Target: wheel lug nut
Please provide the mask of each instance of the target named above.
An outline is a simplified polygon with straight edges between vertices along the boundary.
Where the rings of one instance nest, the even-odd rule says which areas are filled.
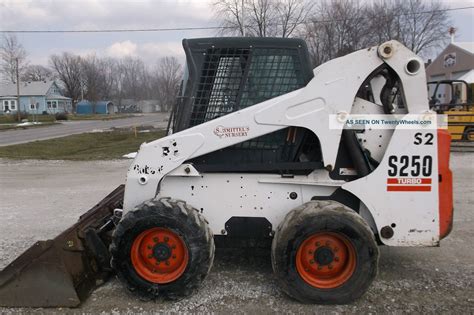
[[[152,255],[148,255],[148,257],[150,260],[153,256]]]
[[[307,253],[312,254],[313,254],[313,252],[311,250]]]
[[[148,249],[152,249],[152,246],[150,245],[147,246]]]
[[[164,241],[167,242],[169,241],[169,237],[164,237]]]
[[[310,264],[314,264],[314,260],[310,260]]]
[[[328,268],[331,269],[334,267],[332,265],[328,265]]]
[[[339,257],[335,257],[334,259],[337,263],[339,261]]]
[[[334,252],[337,252],[339,250],[338,247],[335,247],[334,250]]]
[[[318,270],[321,270],[322,268],[322,266],[320,264],[318,267]]]
[[[177,248],[176,247],[176,245],[174,244],[170,247],[173,249]]]
[[[320,242],[316,242],[316,246],[320,246]]]
[[[159,265],[160,263],[160,261],[158,261],[154,264]]]
[[[156,244],[158,242],[158,238],[156,237],[154,237],[153,240]]]
[[[174,255],[171,257],[174,259],[176,259],[176,256]]]
[[[170,264],[169,261],[166,261],[165,264],[168,265]]]

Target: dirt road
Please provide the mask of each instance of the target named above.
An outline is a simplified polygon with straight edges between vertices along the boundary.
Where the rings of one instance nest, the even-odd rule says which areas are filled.
[[[474,313],[474,170],[473,153],[453,153],[452,160],[455,182],[455,219],[453,233],[436,248],[399,248],[381,247],[381,256],[378,277],[366,295],[353,304],[337,306],[303,305],[290,299],[280,292],[272,275],[269,251],[257,252],[237,250],[218,250],[212,271],[199,292],[192,297],[174,303],[162,301],[142,302],[130,294],[114,279],[100,288],[78,309],[57,309],[56,312],[87,313],[144,313],[161,311],[168,312],[267,313],[281,312],[290,313],[391,313],[395,312],[438,313]],[[93,205],[124,180],[129,161],[96,162],[32,161],[19,162],[0,160],[0,270],[37,239],[51,238],[75,221],[82,212]],[[0,309],[0,313],[28,312],[33,310]],[[52,310],[38,310],[46,313]]]

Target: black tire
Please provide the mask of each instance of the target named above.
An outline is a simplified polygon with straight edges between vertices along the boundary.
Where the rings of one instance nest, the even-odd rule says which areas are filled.
[[[307,303],[330,304],[344,304],[352,302],[364,294],[376,276],[377,272],[379,251],[373,233],[367,223],[354,211],[335,201],[311,201],[289,212],[277,229],[272,245],[272,264],[274,272],[283,291],[300,302]],[[352,273],[345,273],[351,276],[337,287],[325,288],[317,287],[304,280],[298,271],[297,262],[297,251],[304,242],[315,235],[324,235],[324,233],[337,236],[348,241],[353,250]],[[311,263],[319,267],[320,259],[315,263],[317,250],[314,250],[314,259]],[[313,252],[309,251],[308,255]],[[328,267],[329,265],[320,268]]]
[[[467,128],[466,128],[463,134],[462,139],[462,140],[466,140],[469,141],[472,136],[470,135],[474,134],[474,128],[469,127]]]
[[[208,274],[213,263],[215,249],[213,235],[204,217],[195,209],[191,207],[184,202],[167,198],[157,200],[147,201],[134,210],[127,213],[118,224],[114,232],[110,250],[112,256],[111,264],[117,273],[119,279],[126,285],[129,290],[144,300],[154,299],[160,297],[173,300],[191,295],[197,289]],[[132,245],[137,237],[143,232],[157,227],[166,229],[178,235],[187,248],[187,264],[182,274],[177,279],[167,283],[160,283],[150,282],[138,274],[132,262],[131,255]]]

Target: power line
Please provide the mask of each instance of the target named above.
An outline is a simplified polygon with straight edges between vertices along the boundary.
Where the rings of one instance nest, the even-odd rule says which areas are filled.
[[[130,29],[113,29],[91,30],[0,30],[0,33],[114,33],[137,32],[158,32],[181,31],[213,30],[232,29],[235,27],[229,26],[205,26],[203,27],[186,27],[164,28],[152,28]],[[465,7],[453,8],[434,10],[415,12],[411,13],[397,14],[393,15],[393,17],[409,16],[414,15],[436,13],[440,12],[455,11],[470,9],[474,9],[474,6]],[[335,19],[333,20],[323,20],[317,21],[317,20],[299,23],[300,24],[318,24],[331,23],[335,22],[349,20],[347,19]],[[280,25],[279,23],[274,25]]]
[[[0,30],[0,33],[112,33],[135,32],[156,32],[179,31],[209,30],[218,29],[234,28],[232,27],[211,26],[207,27],[188,27],[166,28],[154,28],[132,29],[113,29],[91,30],[5,30]]]

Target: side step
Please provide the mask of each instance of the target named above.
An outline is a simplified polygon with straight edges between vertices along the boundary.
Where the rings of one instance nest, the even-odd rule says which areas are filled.
[[[114,226],[112,219],[116,208],[122,208],[124,189],[124,185],[121,185],[91,209],[80,217],[78,222],[52,240],[42,241],[37,242],[0,272],[0,306],[9,307],[75,307],[88,297],[95,288],[105,282],[111,274],[108,257],[108,248]]]

